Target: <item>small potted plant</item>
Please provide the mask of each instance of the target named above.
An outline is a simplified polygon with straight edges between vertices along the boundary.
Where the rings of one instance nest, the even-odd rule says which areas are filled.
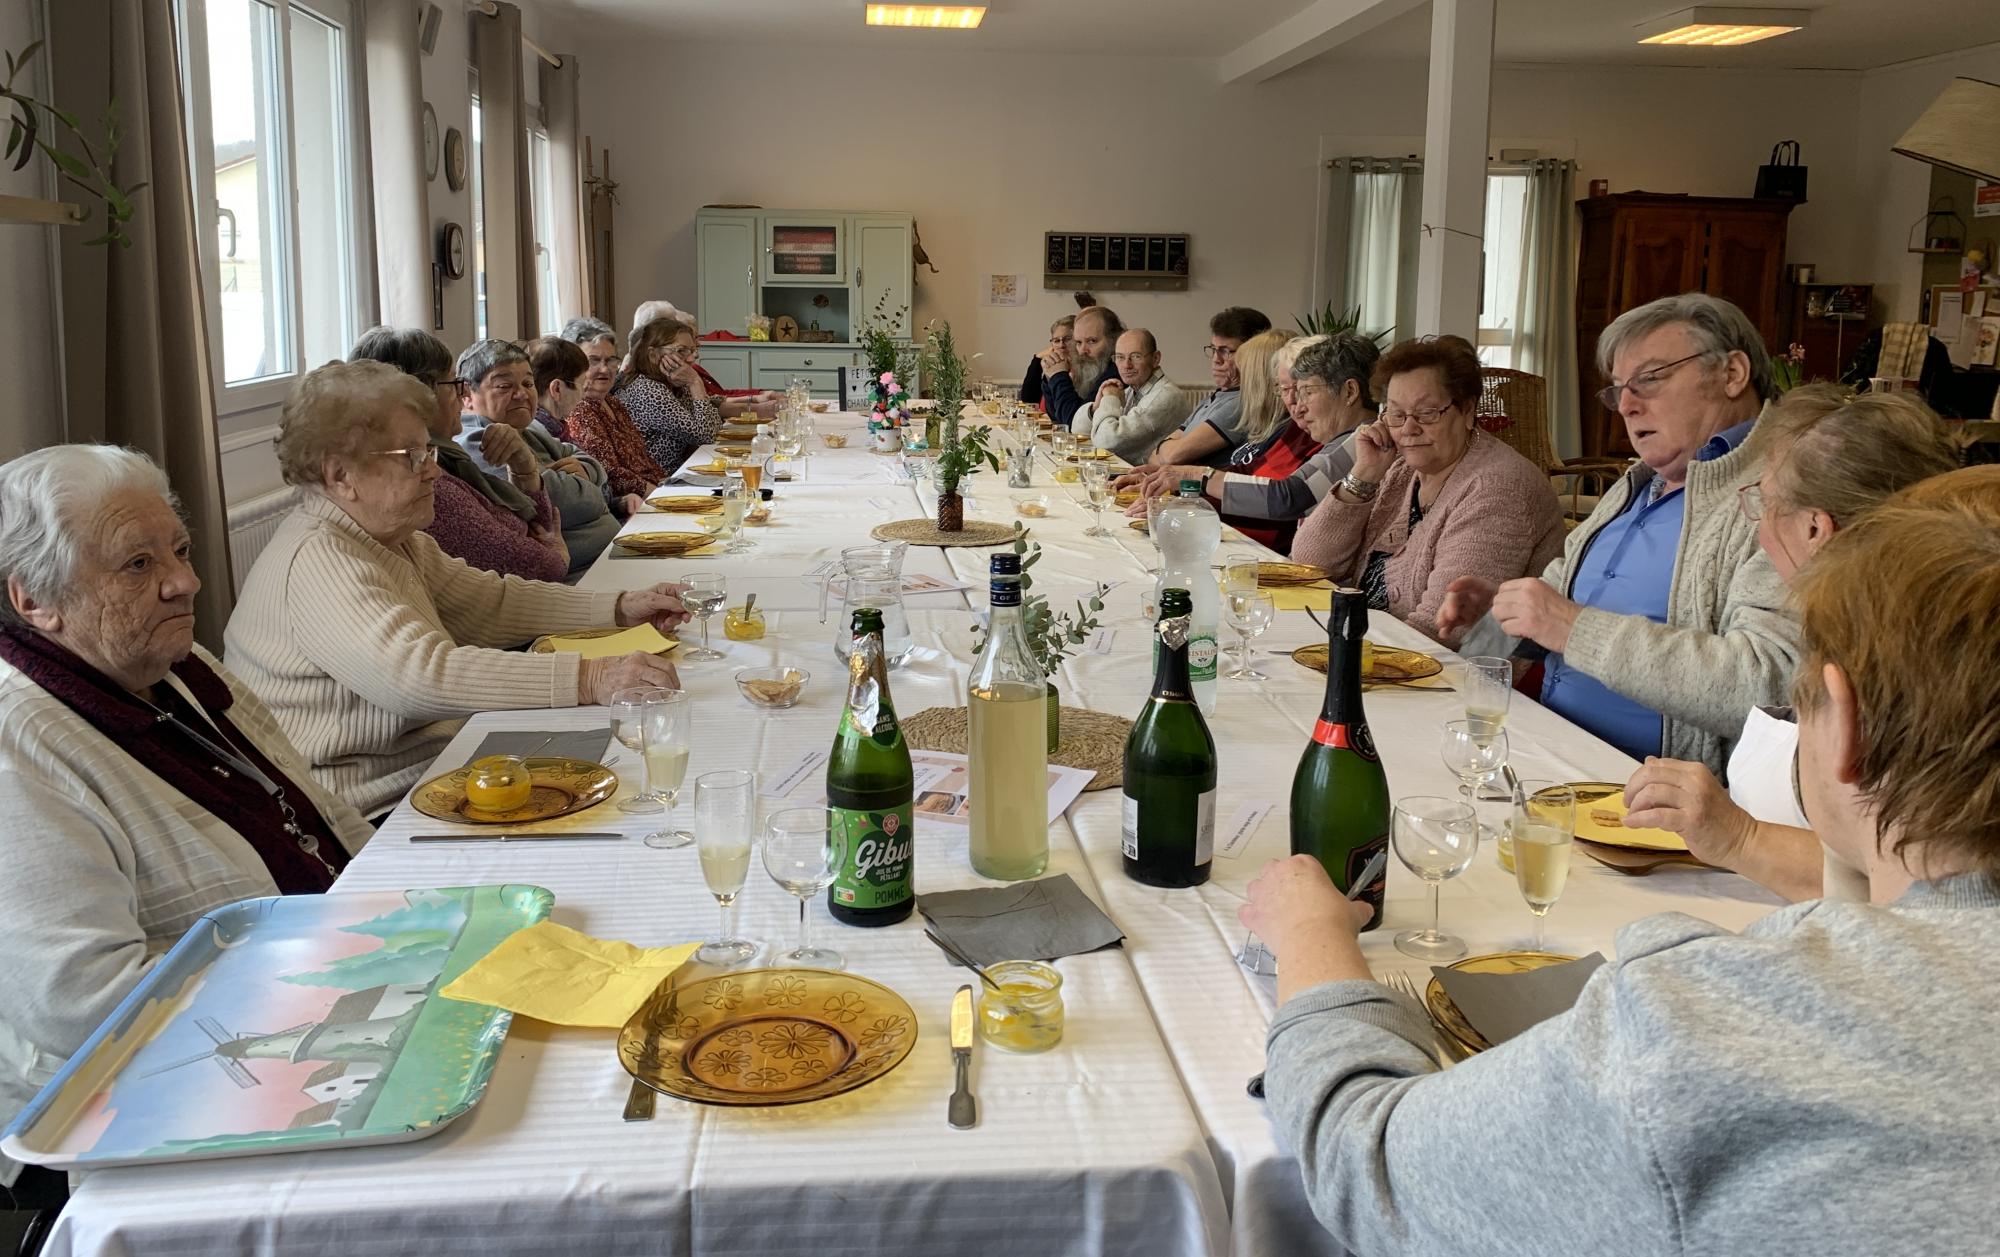
[[[1047,691],[1047,750],[1053,754],[1061,745],[1060,694],[1053,680],[1064,660],[1100,626],[1096,615],[1103,610],[1102,597],[1107,588],[1099,583],[1090,597],[1077,603],[1073,612],[1053,613],[1045,597],[1032,592],[1033,580],[1030,570],[1042,555],[1041,546],[1027,541],[1027,529],[1017,522],[1014,526],[1013,550],[1022,557],[1022,613],[1028,644],[1044,674]],[[974,645],[983,649],[983,632]]]
[[[957,353],[950,323],[940,321],[929,327],[922,360],[924,376],[929,380],[934,400],[933,418],[928,422],[937,426],[935,474],[938,493],[937,526],[942,533],[963,530],[963,498],[959,490],[964,478],[976,472],[982,464],[997,472],[1000,458],[990,446],[990,429],[980,426],[966,432],[961,426],[968,362]]]
[[[896,342],[892,330],[899,325],[904,312],[902,307],[888,308],[886,291],[862,327],[860,338],[869,368],[870,407],[869,424],[872,445],[878,452],[893,453],[906,444],[903,433],[910,415],[907,383],[916,359],[915,351]]]

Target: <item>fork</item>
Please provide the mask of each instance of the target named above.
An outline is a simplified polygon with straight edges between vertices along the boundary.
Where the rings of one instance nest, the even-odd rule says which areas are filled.
[[[1428,1003],[1407,974],[1396,971],[1383,980],[1390,989],[1411,999],[1421,1007],[1433,1030],[1434,1043],[1431,1054],[1435,1059],[1438,1046],[1451,1044],[1452,1040],[1445,1032]],[[1447,1060],[1453,1059],[1447,1054]]]

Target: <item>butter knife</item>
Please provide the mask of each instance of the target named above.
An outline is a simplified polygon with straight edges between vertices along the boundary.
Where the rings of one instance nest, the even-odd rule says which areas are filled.
[[[444,843],[558,841],[615,841],[624,839],[624,834],[612,832],[566,832],[480,833],[434,833],[409,835],[409,841],[413,843]]]
[[[974,1028],[973,1017],[972,986],[965,985],[960,987],[953,998],[950,1019],[950,1034],[955,1067],[955,1088],[950,1098],[948,1112],[949,1123],[953,1128],[964,1129],[974,1126],[977,1120],[977,1104],[969,1086],[968,1075]]]

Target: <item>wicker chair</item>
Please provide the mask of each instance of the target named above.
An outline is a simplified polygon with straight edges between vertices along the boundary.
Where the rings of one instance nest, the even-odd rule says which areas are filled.
[[[1550,433],[1546,401],[1546,381],[1538,375],[1505,368],[1488,368],[1481,370],[1485,396],[1495,399],[1506,420],[1495,423],[1496,416],[1481,414],[1479,426],[1546,471],[1552,479],[1569,482],[1565,496],[1568,517],[1573,520],[1582,519],[1593,509],[1605,483],[1613,482],[1630,466],[1627,460],[1596,458],[1561,459],[1557,456]],[[1596,492],[1585,494],[1582,487],[1587,480],[1596,486]]]

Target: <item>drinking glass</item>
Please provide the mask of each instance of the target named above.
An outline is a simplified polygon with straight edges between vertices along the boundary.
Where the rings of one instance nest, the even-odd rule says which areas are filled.
[[[1521,792],[1513,804],[1510,827],[1517,884],[1534,918],[1533,950],[1543,950],[1545,917],[1564,891],[1573,848],[1576,799],[1574,791],[1568,784],[1531,780],[1520,782]]]
[[[726,577],[719,575],[702,573],[684,575],[679,579],[685,587],[681,595],[683,606],[700,621],[702,633],[702,646],[684,653],[683,658],[689,661],[704,661],[722,659],[724,655],[709,646],[709,619],[726,604]]]
[[[1092,525],[1082,535],[1092,537],[1108,537],[1113,535],[1103,527],[1101,521],[1101,510],[1112,498],[1109,469],[1103,462],[1091,462],[1081,468],[1082,478],[1092,510]]]
[[[739,468],[728,476],[722,490],[724,527],[731,536],[725,548],[726,552],[737,553],[753,548],[754,543],[747,537],[743,518],[757,495],[749,491]]]
[[[695,785],[695,823],[700,863],[707,886],[719,904],[721,924],[718,937],[701,945],[694,957],[705,964],[725,966],[743,963],[755,956],[759,946],[752,941],[731,936],[731,910],[744,885],[750,863],[756,816],[755,773],[742,770],[724,770],[700,775]]]
[[[640,789],[632,796],[619,804],[619,811],[636,814],[648,814],[663,811],[666,805],[665,799],[654,790],[646,764],[643,715],[649,696],[677,692],[651,686],[625,688],[615,692],[609,705],[614,736],[617,741],[640,757],[641,773]]]
[[[1439,931],[1441,883],[1466,870],[1477,851],[1478,820],[1471,804],[1440,797],[1408,797],[1395,803],[1392,821],[1392,844],[1399,859],[1429,886],[1431,911],[1430,924],[1426,929],[1405,931],[1395,936],[1393,945],[1405,954],[1422,959],[1445,960],[1464,955],[1467,949],[1463,940]]]
[[[844,970],[845,960],[837,951],[810,946],[808,921],[812,899],[826,891],[838,873],[845,855],[837,826],[832,824],[830,811],[824,807],[788,808],[776,813],[768,820],[761,857],[766,871],[780,886],[800,901],[798,947],[773,958],[774,964]]]
[[[666,810],[663,828],[644,836],[642,842],[649,847],[674,850],[694,842],[694,834],[672,828],[672,816],[684,780],[691,747],[691,721],[693,706],[690,696],[683,690],[659,688],[649,691],[640,714],[643,756],[647,782]]]
[[[1504,726],[1512,694],[1512,666],[1509,660],[1497,657],[1470,657],[1463,660],[1464,674],[1463,696],[1465,717],[1476,737],[1497,734]]]
[[[1230,674],[1232,678],[1253,681],[1265,680],[1266,676],[1253,668],[1251,660],[1251,642],[1270,626],[1275,616],[1275,606],[1271,594],[1254,589],[1246,590],[1231,589],[1225,596],[1225,613],[1229,624],[1240,634],[1239,666]]]
[[[1508,763],[1508,739],[1505,731],[1476,729],[1470,720],[1445,721],[1441,755],[1446,765],[1461,781],[1461,793],[1470,802],[1474,800],[1473,790],[1500,772]]]

